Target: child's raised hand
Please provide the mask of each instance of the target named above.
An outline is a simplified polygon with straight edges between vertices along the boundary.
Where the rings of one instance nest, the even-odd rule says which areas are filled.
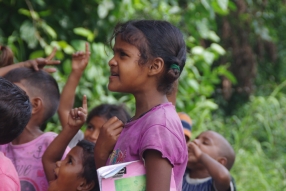
[[[203,153],[199,147],[195,142],[190,142],[188,143],[188,147],[189,159],[191,155],[193,159],[194,158],[193,160],[196,160],[194,161],[199,162],[200,159]]]
[[[87,65],[89,61],[90,54],[88,42],[87,44],[86,42],[85,47],[85,52],[80,52],[82,51],[73,54],[72,57],[72,70],[74,71],[78,71],[83,72]]]
[[[55,48],[54,48],[51,54],[46,58],[39,58],[32,60],[30,60],[23,62],[23,66],[26,67],[32,68],[37,71],[40,69],[42,69],[47,65],[51,65],[60,64],[60,61],[56,60],[53,60],[54,57],[56,53],[57,49]],[[44,70],[49,73],[55,72],[57,70],[54,68],[45,68]]]
[[[109,155],[113,150],[116,143],[120,134],[122,131],[124,126],[123,122],[116,117],[115,116],[111,118],[102,126],[102,127],[97,141],[95,147],[95,161],[97,165],[97,168],[104,166]]]
[[[68,119],[68,125],[72,128],[78,130],[80,129],[85,122],[87,117],[87,99],[85,95],[84,94],[83,100],[82,107],[72,109],[70,112]]]

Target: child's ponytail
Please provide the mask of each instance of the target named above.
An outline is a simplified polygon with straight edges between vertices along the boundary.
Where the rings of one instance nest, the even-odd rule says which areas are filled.
[[[9,48],[6,46],[1,46],[0,44],[0,68],[3,67],[10,65],[14,63],[13,61],[13,57],[14,57],[13,53],[10,48]]]
[[[174,81],[178,79],[184,67],[185,63],[185,56],[186,48],[184,47],[182,47],[179,52],[177,56],[176,56],[172,62],[166,63],[164,64],[166,64],[168,68],[165,76],[165,80],[169,82],[169,83],[173,83]]]

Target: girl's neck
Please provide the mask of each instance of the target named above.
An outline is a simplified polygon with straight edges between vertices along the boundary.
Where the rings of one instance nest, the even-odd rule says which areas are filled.
[[[35,139],[44,133],[40,130],[40,127],[36,126],[31,128],[31,127],[27,125],[24,129],[22,133],[16,138],[12,141],[13,146],[14,145],[18,145],[22,144],[27,143]]]
[[[154,107],[160,104],[168,102],[168,100],[165,94],[163,94],[157,91],[153,91],[155,92],[150,92],[138,95],[133,95],[135,96],[136,104],[136,111],[134,116],[133,119],[138,119],[140,116]]]

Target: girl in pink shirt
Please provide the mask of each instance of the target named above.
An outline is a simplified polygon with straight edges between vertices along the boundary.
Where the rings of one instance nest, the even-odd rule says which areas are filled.
[[[185,142],[182,125],[173,105],[168,101],[167,96],[172,90],[174,83],[179,77],[185,64],[186,58],[186,48],[183,36],[178,29],[166,21],[146,20],[140,20],[138,21],[129,21],[125,23],[117,25],[114,31],[113,36],[115,43],[113,47],[114,56],[109,62],[110,70],[110,74],[108,87],[110,91],[129,93],[134,95],[136,103],[136,108],[135,115],[125,125],[115,117],[112,118],[103,125],[95,147],[95,160],[97,168],[106,165],[137,160],[144,160],[146,171],[146,191],[165,191],[170,189],[170,182],[173,169],[177,189],[181,191],[182,179],[187,161],[187,148]]]

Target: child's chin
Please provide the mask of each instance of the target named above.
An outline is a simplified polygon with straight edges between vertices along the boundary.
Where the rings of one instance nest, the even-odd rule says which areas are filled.
[[[108,85],[108,90],[113,92],[117,92],[117,88],[115,87],[110,83]]]

